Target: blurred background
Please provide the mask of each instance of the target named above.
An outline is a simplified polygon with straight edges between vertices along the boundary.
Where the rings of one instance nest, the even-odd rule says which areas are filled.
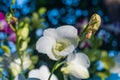
[[[93,13],[96,13],[100,15],[102,20],[101,25],[98,31],[96,32],[95,37],[89,40],[81,41],[78,47],[78,50],[83,52],[89,56],[91,63],[91,67],[89,68],[90,74],[90,78],[86,80],[120,80],[120,0],[16,0],[15,5],[14,3],[11,7],[11,0],[0,0],[0,20],[8,13],[10,12],[10,7],[14,10],[14,14],[19,20],[19,22],[24,22],[29,24],[29,28],[30,30],[29,34],[30,40],[29,45],[26,51],[31,54],[39,56],[38,61],[35,65],[35,68],[40,68],[38,67],[42,64],[47,64],[51,70],[51,68],[54,63],[52,60],[48,60],[48,58],[46,55],[40,54],[35,50],[35,46],[36,42],[42,35],[44,29],[52,27],[52,28],[56,28],[62,25],[71,25],[75,26],[78,30],[78,35],[87,24],[89,20]],[[14,34],[7,29],[5,30],[2,29],[2,24],[0,21],[0,47],[4,44],[9,48],[12,54],[16,53],[15,45],[15,41],[13,38]],[[58,76],[60,80],[64,80],[61,78],[62,74],[55,71],[56,75]],[[1,47],[0,49],[0,55],[1,57],[4,53],[4,52]]]

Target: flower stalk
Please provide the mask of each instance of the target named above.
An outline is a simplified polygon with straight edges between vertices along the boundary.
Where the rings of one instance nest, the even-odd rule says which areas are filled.
[[[55,70],[63,64],[66,62],[59,62],[62,60],[58,60],[55,64],[52,69],[49,77],[48,80],[50,80],[51,77]]]
[[[15,4],[15,0],[12,0],[12,2],[10,6],[10,9],[12,16],[10,16],[10,21],[8,21],[10,28],[15,32],[16,36],[16,49],[19,59],[20,57],[20,63],[21,61],[20,65],[21,71],[24,76],[24,72],[23,63],[24,57],[22,57],[23,53],[22,55],[22,51],[20,51],[20,44],[21,46],[20,41],[21,40],[19,34],[18,33],[19,27],[17,18],[14,17],[14,12],[12,8],[12,5]],[[15,23],[15,29],[11,23],[11,21],[14,21]]]
[[[17,32],[17,28],[15,32],[16,36],[16,48],[18,55],[19,59],[20,57],[21,64],[20,65],[22,74],[24,75],[24,74],[23,61],[22,55],[20,54],[22,54],[20,50],[19,52],[20,46],[19,48],[20,44],[19,45],[20,42],[19,37]],[[18,25],[17,22],[16,25]]]

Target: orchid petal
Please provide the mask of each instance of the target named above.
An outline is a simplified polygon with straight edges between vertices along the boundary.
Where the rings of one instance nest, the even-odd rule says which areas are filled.
[[[43,36],[45,37],[42,37],[38,40],[36,44],[36,48],[38,51],[39,52],[43,53],[48,55],[50,59],[51,58],[53,60],[57,60],[54,56],[52,52],[52,48],[55,43],[55,39],[54,38]]]

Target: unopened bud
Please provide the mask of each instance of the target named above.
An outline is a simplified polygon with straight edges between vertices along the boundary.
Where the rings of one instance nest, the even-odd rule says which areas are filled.
[[[101,19],[99,15],[97,14],[93,14],[89,22],[89,26],[91,26],[93,30],[97,31],[101,23]]]

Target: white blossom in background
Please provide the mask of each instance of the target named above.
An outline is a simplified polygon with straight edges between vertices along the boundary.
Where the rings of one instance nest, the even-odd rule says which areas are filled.
[[[112,73],[116,73],[120,74],[120,53],[114,58],[115,62],[115,66],[110,69],[110,70]]]
[[[42,53],[47,54],[50,59],[54,60],[58,60],[62,58],[63,58],[69,54],[73,52],[73,51],[76,47],[78,43],[77,29],[72,26],[66,25],[64,26],[62,26],[55,29],[51,28],[47,29],[43,32],[43,36],[38,40],[36,44],[36,48],[38,51],[38,52]]]
[[[11,62],[9,67],[13,75],[16,76],[21,72],[21,67],[20,66],[21,62],[19,58],[17,59],[16,59],[12,62]],[[32,63],[29,57],[30,56],[26,56],[23,61],[23,68],[25,71],[28,67],[29,69],[29,67]]]
[[[84,79],[89,78],[89,73],[87,68],[90,66],[90,62],[88,58],[85,54],[81,53],[78,53],[74,54],[70,54],[67,59],[67,65],[61,68],[61,71],[64,73],[62,74],[71,75],[79,79]]]
[[[7,22],[4,20],[0,20],[0,30],[3,30],[6,25],[7,27]]]
[[[42,80],[48,80],[49,76],[50,76],[50,72],[47,66],[43,65],[38,69],[35,69],[30,71],[29,74],[29,78],[34,78]],[[52,80],[59,80],[57,78],[53,73],[51,79]]]

